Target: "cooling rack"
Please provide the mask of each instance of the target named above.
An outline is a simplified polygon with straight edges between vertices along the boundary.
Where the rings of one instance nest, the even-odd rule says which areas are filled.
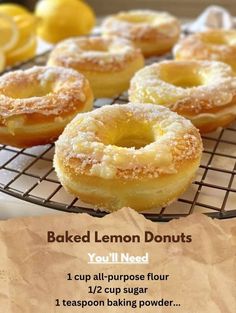
[[[176,201],[167,207],[149,212],[143,212],[144,216],[149,219],[155,221],[168,221],[174,218],[186,216],[194,212],[200,212],[212,217],[222,219],[236,217],[236,181],[235,177],[236,171],[236,122],[225,129],[220,129],[203,137],[204,149],[202,161],[195,180],[184,194]],[[93,210],[92,207],[82,202],[78,199],[66,193],[57,178],[53,167],[52,160],[54,152],[54,145],[41,146],[25,149],[18,149],[10,146],[0,145],[0,191],[20,199],[33,203],[57,210],[78,213],[87,213],[94,216],[101,217],[108,213]],[[118,103],[123,104],[128,102],[127,93],[124,93],[113,99],[99,99],[95,100],[95,108],[98,108],[105,104],[111,104]],[[48,51],[29,61],[14,68],[15,69],[20,69],[28,68],[35,65],[44,65],[48,56]],[[163,58],[154,58],[147,60],[148,64],[172,57],[168,55]]]

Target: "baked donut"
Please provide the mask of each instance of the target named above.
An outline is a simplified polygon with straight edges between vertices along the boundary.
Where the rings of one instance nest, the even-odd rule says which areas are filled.
[[[48,61],[48,65],[68,67],[77,70],[86,76],[90,83],[96,98],[108,97],[112,97],[128,89],[130,81],[135,72],[144,66],[144,59],[139,49],[133,47],[132,43],[124,39],[95,37],[79,37],[63,41],[57,45],[51,54]]]
[[[199,165],[202,152],[202,142],[198,131],[191,122],[164,107],[151,104],[142,105],[138,104],[128,104],[124,105],[114,105],[106,106],[88,113],[78,114],[66,128],[56,143],[56,147],[54,159],[54,166],[60,181],[67,191],[79,197],[85,202],[92,204],[97,208],[114,211],[124,207],[130,207],[138,211],[161,207],[169,203],[179,196],[185,190],[192,180]]]
[[[45,67],[34,67],[25,71],[19,70],[8,73],[0,77],[0,144],[10,145],[18,147],[28,147],[45,144],[52,142],[59,136],[65,127],[77,113],[92,109],[93,95],[89,83],[85,77],[74,70],[57,67]]]
[[[229,65],[221,62],[211,61],[175,61],[165,61],[148,66],[138,72],[131,81],[131,86],[129,92],[129,98],[131,102],[150,103],[163,105],[183,116],[191,120],[194,125],[203,133],[209,132],[214,130],[221,126],[225,126],[234,120],[236,115],[236,77],[234,77],[233,72]]]
[[[180,60],[207,60],[220,61],[229,64],[233,69],[236,73],[236,30],[231,30],[215,29],[199,33],[194,34],[184,38],[176,45],[174,49],[174,53],[175,59]]]
[[[102,25],[102,31],[103,35],[111,35],[126,38],[132,41],[136,47],[140,48],[146,57],[153,56],[158,56],[170,51],[179,38],[180,32],[180,23],[175,17],[165,12],[160,12],[149,10],[133,10],[126,12],[121,12],[115,15],[112,15],[105,19]]]

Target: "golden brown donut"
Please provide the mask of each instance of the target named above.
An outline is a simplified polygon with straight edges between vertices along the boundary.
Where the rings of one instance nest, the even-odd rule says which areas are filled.
[[[135,72],[144,66],[144,59],[139,49],[133,47],[133,45],[128,41],[124,39],[95,37],[79,37],[63,41],[57,45],[51,54],[48,61],[48,65],[61,66],[75,69],[86,76],[90,83],[96,98],[108,97],[112,97],[128,89],[130,81]]]
[[[18,147],[28,147],[45,144],[52,142],[60,135],[64,128],[77,113],[87,111],[92,108],[93,96],[89,83],[85,77],[74,70],[57,67],[40,67],[34,67],[25,71],[19,70],[8,73],[0,77],[0,144],[10,145]]]
[[[180,32],[180,24],[177,19],[168,13],[149,10],[130,10],[132,11],[123,12],[107,17],[102,25],[102,32],[105,36],[109,35],[121,37],[131,40],[135,45],[136,47],[140,48],[146,57],[153,56],[158,56],[170,51],[179,38]]]
[[[236,30],[230,30],[216,29],[214,30],[209,30],[204,32],[198,33],[188,36],[184,38],[175,46],[174,51],[175,59],[180,60],[207,60],[220,61],[229,64],[233,69],[236,73]]]
[[[236,79],[230,66],[222,62],[206,61],[175,61],[165,61],[148,66],[136,73],[131,82],[131,86],[129,92],[129,98],[131,102],[151,103],[164,105],[181,115],[191,120],[194,125],[203,133],[209,132],[214,130],[220,126],[225,126],[234,120],[236,116]]]
[[[105,106],[99,109],[86,113],[78,114],[66,128],[56,143],[56,147],[54,159],[54,166],[60,181],[67,191],[77,196],[85,202],[92,204],[97,208],[114,211],[124,207],[130,207],[138,211],[140,211],[163,206],[171,202],[185,190],[192,180],[199,165],[202,152],[202,142],[198,131],[191,122],[164,107],[150,104],[143,105],[139,104],[127,104]]]

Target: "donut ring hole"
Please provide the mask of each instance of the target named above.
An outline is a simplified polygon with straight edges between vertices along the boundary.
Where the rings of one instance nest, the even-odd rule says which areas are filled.
[[[6,97],[14,99],[26,99],[36,97],[43,97],[48,95],[57,90],[54,89],[60,89],[56,86],[57,84],[53,79],[49,77],[48,79],[41,79],[40,74],[38,76],[34,74],[35,75],[31,75],[28,77],[23,73],[17,73],[15,77],[15,80],[8,80],[5,85],[3,89],[1,89],[1,93],[5,95]]]
[[[7,89],[5,93],[5,97],[6,96],[13,99],[24,99],[36,97],[43,97],[53,92],[53,88],[52,84],[47,84],[43,86],[39,84],[32,84],[33,83],[30,84],[24,88],[20,88],[20,86],[15,86],[15,88]]]
[[[129,13],[122,13],[117,16],[118,20],[126,22],[132,24],[149,24],[155,27],[156,26],[158,26],[162,24],[165,24],[168,18],[165,13],[160,13],[150,14],[150,12],[146,13],[146,14],[138,12],[133,12]]]
[[[162,134],[161,130],[156,128],[156,126],[154,130],[153,126],[147,123],[143,123],[134,119],[132,117],[127,120],[119,120],[116,124],[113,123],[111,131],[109,132],[110,136],[107,136],[107,129],[101,136],[101,141],[106,145],[110,145],[118,147],[127,148],[134,148],[137,150],[143,148],[148,145],[156,141],[158,137]]]
[[[129,131],[124,133],[116,139],[115,146],[127,148],[134,148],[137,150],[143,148],[148,145],[154,142],[155,140],[154,136],[151,130],[146,131],[144,132],[140,129],[139,129],[135,131],[130,131],[130,128]]]
[[[104,39],[98,38],[92,38],[89,40],[82,40],[80,41],[78,46],[75,47],[75,51],[77,48],[78,52],[87,53],[96,54],[96,57],[103,57],[110,54],[111,53],[113,54],[122,53],[126,51],[124,46],[123,45],[120,41],[112,41]]]
[[[203,42],[210,45],[217,45],[221,46],[228,45],[235,45],[236,43],[236,36],[230,33],[212,32],[209,33],[203,33],[201,34],[201,38],[202,42]]]
[[[6,97],[14,99],[22,99],[37,98],[49,96],[54,93],[61,93],[66,86],[66,81],[62,75],[61,79],[57,72],[52,70],[48,70],[48,72],[43,76],[40,72],[28,76],[24,74],[20,73],[14,74],[16,75],[15,80],[9,80],[5,85],[3,89],[1,89],[1,93],[5,95]],[[70,77],[70,84],[76,83],[76,77]]]
[[[152,21],[154,20],[153,16],[137,14],[120,14],[118,17],[119,20],[135,24],[144,23],[154,22]]]
[[[84,51],[88,51],[103,52],[108,52],[109,50],[108,44],[105,43],[105,41],[99,40],[91,40],[89,41],[85,41],[80,44],[80,49]]]
[[[202,86],[206,84],[206,73],[205,73],[197,67],[191,66],[193,65],[188,66],[185,64],[180,64],[173,66],[173,64],[168,63],[170,64],[162,64],[161,68],[160,69],[160,79],[167,83],[168,83],[177,87],[186,88],[190,88],[195,87]]]

